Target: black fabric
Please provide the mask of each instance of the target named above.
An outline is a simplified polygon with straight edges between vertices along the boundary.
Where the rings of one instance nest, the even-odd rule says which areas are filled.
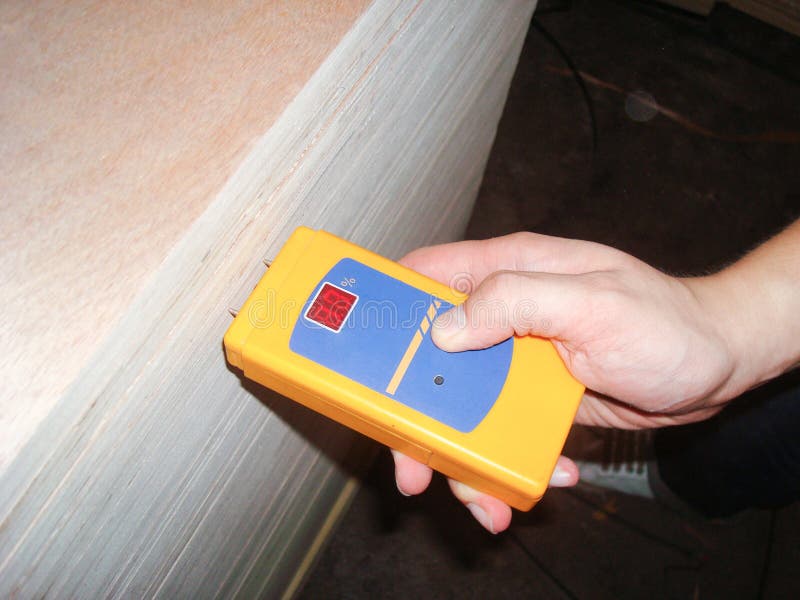
[[[745,394],[716,416],[708,420],[690,425],[658,430],[654,439],[659,475],[670,490],[693,508],[710,517],[727,516],[747,508],[778,508],[800,499],[800,371],[796,371]]]

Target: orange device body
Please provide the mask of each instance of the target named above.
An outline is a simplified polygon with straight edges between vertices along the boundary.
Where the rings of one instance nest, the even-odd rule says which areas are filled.
[[[442,284],[330,234],[301,227],[293,233],[235,318],[223,340],[228,361],[247,377],[458,480],[522,510],[528,510],[543,496],[585,388],[568,371],[550,341],[532,337],[516,337],[489,349],[449,354],[435,347],[429,337],[434,318],[466,298]]]

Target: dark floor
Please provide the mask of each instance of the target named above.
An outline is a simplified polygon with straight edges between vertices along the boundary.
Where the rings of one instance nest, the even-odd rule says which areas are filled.
[[[800,41],[728,9],[718,9],[708,21],[646,3],[591,0],[579,2],[540,2],[537,20],[528,37],[468,233],[474,239],[525,229],[612,244],[672,273],[698,273],[724,264],[800,215]],[[383,452],[301,593],[301,598],[800,598],[800,507],[751,512],[714,522],[673,512],[657,503],[588,489],[552,490],[530,514],[516,513],[510,531],[495,537],[484,532],[451,496],[440,477],[423,497],[405,498],[396,493],[389,456]],[[584,76],[589,103],[556,45],[561,46]],[[649,93],[662,109],[655,115],[635,94]]]

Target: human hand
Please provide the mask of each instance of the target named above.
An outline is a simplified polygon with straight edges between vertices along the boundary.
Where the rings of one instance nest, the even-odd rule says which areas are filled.
[[[724,388],[736,366],[728,342],[709,315],[711,299],[704,279],[681,279],[669,276],[623,252],[599,244],[521,232],[492,240],[463,242],[418,249],[399,262],[444,283],[471,281],[473,289],[459,289],[470,295],[464,304],[438,319],[431,331],[433,341],[447,352],[489,347],[513,335],[533,335],[549,338],[572,374],[588,388],[575,418],[578,423],[623,428],[646,428],[701,420],[718,411],[730,397]],[[451,480],[451,490],[489,531],[500,532],[510,524],[511,510],[503,502]],[[430,468],[394,451],[398,489],[408,495],[422,492],[431,480]],[[552,486],[574,485],[579,477],[575,464],[561,456],[551,481]]]

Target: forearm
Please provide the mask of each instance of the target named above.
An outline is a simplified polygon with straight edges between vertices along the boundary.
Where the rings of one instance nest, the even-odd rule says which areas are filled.
[[[734,366],[731,377],[719,387],[713,399],[718,401],[732,398],[752,387],[779,375],[800,363],[800,220],[729,267],[714,275],[687,281],[701,302],[705,305],[721,336],[726,341]]]

